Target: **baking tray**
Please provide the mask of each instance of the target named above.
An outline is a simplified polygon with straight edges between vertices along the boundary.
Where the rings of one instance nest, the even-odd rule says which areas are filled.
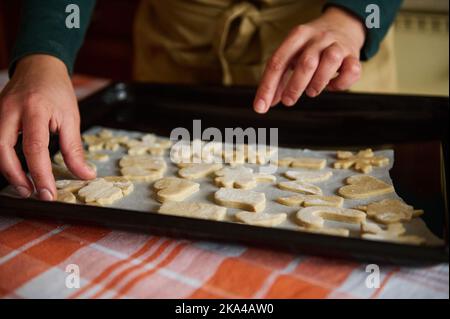
[[[376,262],[415,265],[448,261],[448,191],[445,186],[447,179],[449,98],[438,97],[337,93],[325,93],[314,99],[304,98],[293,108],[277,107],[265,115],[257,115],[251,108],[255,88],[237,87],[228,88],[211,86],[195,87],[190,86],[131,83],[114,83],[80,102],[83,131],[95,125],[135,131],[149,132],[168,136],[174,127],[184,127],[191,131],[194,118],[201,120],[202,128],[215,127],[223,131],[228,127],[278,128],[279,146],[316,149],[348,149],[355,150],[369,146],[375,149],[393,148],[395,153],[394,166],[390,172],[397,192],[408,204],[424,209],[426,214],[422,217],[430,230],[446,242],[441,246],[417,246],[330,236],[283,229],[259,227],[234,223],[202,220],[121,209],[43,202],[31,199],[25,200],[0,195],[0,214],[30,218],[57,219],[73,223],[92,224],[169,236],[242,243],[303,253]],[[54,135],[49,145],[52,155],[58,150],[57,139]],[[17,150],[24,166],[23,156],[19,140]],[[0,189],[7,186],[7,181],[0,179]]]

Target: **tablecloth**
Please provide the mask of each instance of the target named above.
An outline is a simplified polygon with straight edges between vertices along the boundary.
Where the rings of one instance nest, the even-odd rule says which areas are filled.
[[[379,286],[368,279],[374,269],[363,263],[279,252],[240,245],[221,244],[204,241],[192,241],[121,231],[98,227],[89,227],[0,216],[0,298],[7,298],[449,298],[449,264],[441,264],[425,267],[400,267],[379,265]],[[73,81],[79,99],[105,85],[107,80],[75,75]],[[4,70],[0,75],[0,89],[8,79]]]

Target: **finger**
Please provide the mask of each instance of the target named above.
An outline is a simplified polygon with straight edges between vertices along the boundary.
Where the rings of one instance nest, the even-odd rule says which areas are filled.
[[[292,74],[292,71],[289,67],[284,73],[280,81],[275,94],[272,102],[271,107],[273,107],[279,103],[280,103],[282,93],[286,87],[287,83],[289,82],[289,78],[290,78]]]
[[[306,94],[311,97],[314,97],[320,94],[333,77],[334,77],[342,64],[345,57],[345,52],[338,44],[334,43],[327,48],[322,52],[320,60],[319,65],[311,80],[306,90]]]
[[[26,198],[32,194],[33,186],[23,170],[20,162],[15,151],[14,147],[17,142],[19,127],[19,113],[13,113],[11,112],[8,117],[0,115],[0,172],[15,189],[20,196]]]
[[[277,88],[284,72],[288,66],[290,61],[309,39],[312,33],[310,28],[306,26],[297,26],[290,34],[272,56],[267,63],[261,80],[253,104],[254,110],[259,113],[266,113],[272,102]]]
[[[326,47],[326,43],[322,42],[315,42],[306,48],[300,55],[293,73],[285,89],[282,94],[282,101],[284,105],[289,106],[294,105],[303,93],[310,81],[312,77],[318,66],[320,58],[321,51]]]
[[[49,139],[49,118],[41,113],[35,111],[25,115],[22,126],[23,126],[23,148],[29,170],[40,199],[50,201],[56,198],[56,192],[55,185],[49,153],[48,147]]]
[[[65,162],[69,170],[76,176],[82,179],[91,179],[95,178],[96,174],[86,163],[84,156],[84,150],[82,145],[79,126],[78,121],[70,120],[62,126],[59,133],[60,135],[60,142],[61,152],[63,156]]]
[[[339,75],[335,78],[331,80],[327,87],[328,89],[333,90],[345,90],[350,88],[354,83],[358,81],[361,75],[361,64],[357,57],[349,56],[343,60],[342,65],[339,71]]]

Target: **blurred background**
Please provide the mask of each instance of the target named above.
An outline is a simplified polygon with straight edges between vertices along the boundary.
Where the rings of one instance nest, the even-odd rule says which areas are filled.
[[[395,46],[399,83],[398,93],[409,94],[421,94],[442,95],[449,96],[449,51],[448,16],[449,0],[405,0],[402,9],[398,15],[394,26],[395,30]],[[75,69],[79,73],[116,80],[132,80],[132,60],[133,56],[132,33],[133,18],[140,0],[97,0],[97,4],[85,42],[79,54]],[[17,33],[20,14],[20,1],[12,0],[0,0],[0,70],[7,68],[10,53]],[[110,22],[120,20],[120,24]]]

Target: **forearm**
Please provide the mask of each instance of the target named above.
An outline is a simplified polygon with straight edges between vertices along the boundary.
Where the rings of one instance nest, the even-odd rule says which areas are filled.
[[[17,61],[23,57],[32,54],[47,54],[58,58],[63,61],[70,73],[72,72],[77,52],[81,46],[86,32],[95,3],[95,0],[24,0],[22,4],[22,10],[21,23],[18,37],[12,53],[9,70],[10,77],[14,72]],[[66,7],[70,4],[77,4],[80,10],[80,23],[79,28],[67,28],[66,23],[66,19],[69,13],[66,13]]]
[[[351,0],[327,0],[325,7],[325,9],[331,6],[339,7],[350,12],[358,18],[365,26],[365,21],[370,12],[366,12],[367,5],[374,4],[380,8],[380,23],[379,28],[366,28],[366,35],[364,44],[361,50],[361,59],[366,60],[375,55],[379,48],[379,45],[388,31],[395,18],[397,12],[401,6],[402,0],[357,0],[359,1]]]

